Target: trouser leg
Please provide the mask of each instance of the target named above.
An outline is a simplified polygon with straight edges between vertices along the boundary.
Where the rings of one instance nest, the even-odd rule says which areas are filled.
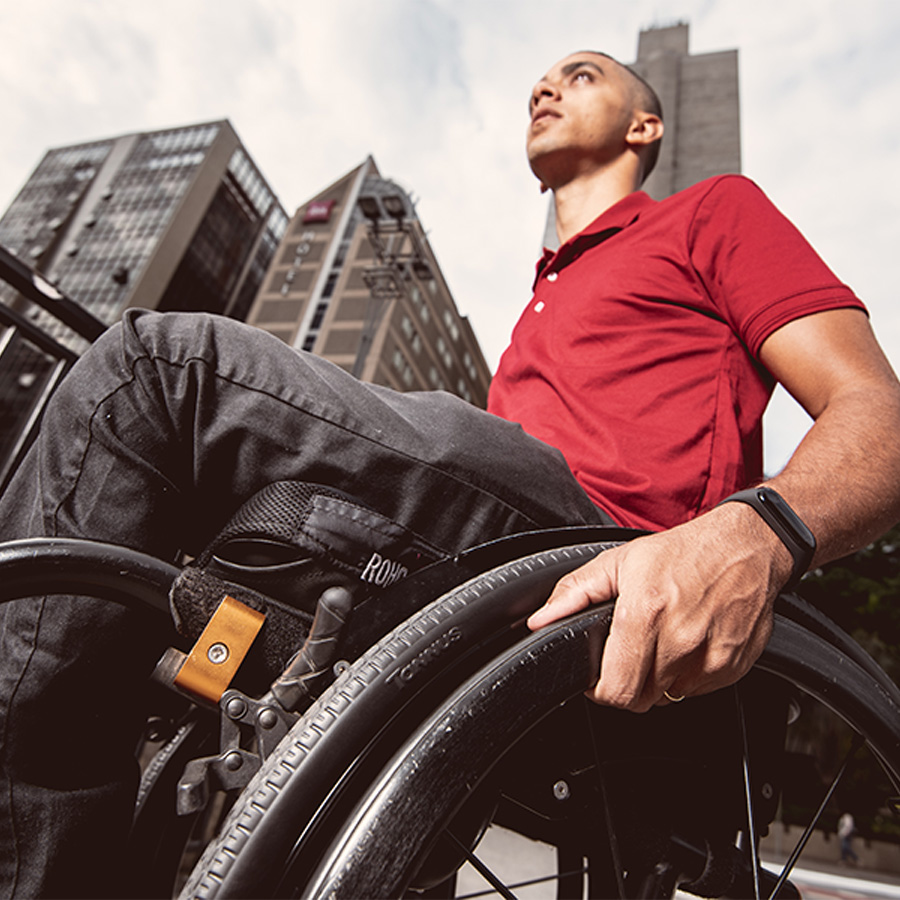
[[[399,394],[361,384],[318,358],[300,355],[256,329],[205,316],[131,314],[79,362],[50,405],[39,440],[0,503],[0,534],[4,539],[34,535],[85,536],[132,546],[163,558],[200,549],[245,499],[275,479],[298,479],[332,485],[353,494],[450,552],[496,535],[554,525],[603,520],[570,475],[560,455],[511,426],[445,394]],[[19,896],[97,894],[124,841],[136,777],[131,753],[141,710],[132,693],[161,650],[128,613],[105,603],[54,597],[5,606],[0,647],[0,738],[3,742],[3,781],[0,788],[0,884]]]

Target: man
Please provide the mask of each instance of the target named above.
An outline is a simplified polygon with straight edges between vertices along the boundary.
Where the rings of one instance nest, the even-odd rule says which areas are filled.
[[[599,53],[576,53],[554,66],[532,91],[528,155],[537,178],[554,192],[561,256],[575,269],[592,257],[597,281],[639,280],[622,310],[600,308],[593,321],[614,335],[586,349],[582,325],[590,314],[583,303],[571,312],[548,309],[563,298],[538,299],[523,317],[492,389],[492,409],[519,421],[538,438],[553,434],[588,493],[605,475],[583,446],[583,432],[559,434],[580,415],[571,393],[573,386],[592,388],[596,408],[613,407],[615,425],[644,431],[645,441],[596,445],[596,456],[618,451],[620,483],[613,492],[635,504],[613,516],[633,525],[635,513],[669,504],[668,530],[604,554],[561,581],[545,607],[530,619],[534,629],[593,603],[619,597],[594,696],[598,702],[640,711],[660,702],[709,691],[733,682],[750,668],[771,634],[773,597],[791,575],[792,558],[776,532],[746,503],[728,502],[692,519],[691,515],[763,476],[751,449],[772,377],[780,381],[816,421],[782,473],[764,483],[779,493],[816,537],[814,566],[862,547],[899,518],[900,455],[893,439],[900,424],[898,381],[876,342],[860,305],[747,182],[734,178],[701,185],[658,206],[634,194],[664,127],[645,86],[631,71]],[[685,424],[690,412],[678,398],[698,396],[696,377],[705,369],[714,387],[712,427],[731,430],[730,440],[705,439],[711,457],[688,475],[696,484],[706,478],[707,490],[671,515],[671,497],[654,490],[642,457],[662,445],[653,476],[669,487],[661,471],[703,440],[702,428]],[[610,357],[628,369],[629,379],[660,390],[675,407],[674,418],[632,389],[620,394],[603,362]],[[517,340],[558,361],[551,387],[545,390],[533,362],[518,357]],[[579,232],[625,227],[572,263],[566,241],[577,251]],[[548,349],[528,330],[545,309],[556,317],[557,344]],[[561,291],[567,268],[547,259],[535,296],[544,296],[550,278]],[[624,481],[637,482],[650,504],[620,489]],[[732,470],[716,473],[716,458],[731,453]],[[640,340],[632,334],[635,310],[645,315]],[[678,340],[682,349],[673,362],[665,345]],[[634,427],[626,418],[641,408],[646,414]],[[683,353],[696,357],[687,367],[678,364]],[[594,495],[595,502],[609,509],[608,497]],[[741,417],[751,403],[756,405],[748,422]],[[659,381],[653,382],[653,367],[663,368]],[[673,297],[667,281],[685,292]]]
[[[602,55],[579,52],[553,67],[532,93],[528,148],[532,169],[555,196],[561,250],[546,257],[535,291],[492,388],[491,416],[443,394],[402,395],[356,382],[321,360],[297,353],[256,330],[211,317],[131,314],[84,357],[54,399],[38,443],[2,500],[0,526],[4,538],[37,534],[87,536],[124,543],[164,557],[203,545],[242,501],[273,480],[295,478],[338,487],[397,520],[446,553],[498,534],[564,523],[647,523],[670,529],[603,555],[564,580],[532,621],[533,628],[618,593],[620,600],[595,694],[597,701],[635,710],[715,688],[741,677],[760,652],[771,629],[771,600],[797,567],[793,555],[753,508],[735,502],[695,515],[761,475],[750,442],[771,383],[763,365],[798,397],[818,421],[786,471],[770,482],[810,526],[818,539],[816,563],[858,547],[898,518],[897,477],[900,460],[888,437],[900,420],[900,390],[872,335],[858,301],[815,259],[800,266],[801,275],[813,275],[814,313],[759,332],[758,359],[749,355],[725,314],[668,298],[656,305],[644,338],[604,345],[641,387],[629,397],[592,377],[591,340],[620,335],[633,324],[616,320],[608,330],[560,310],[551,289],[578,272],[583,284],[610,276],[609,250],[676,232],[647,197],[635,193],[663,130],[651,92],[625,68]],[[62,603],[24,602],[4,610],[0,671],[4,782],[0,787],[0,879],[8,895],[114,893],[116,882],[99,885],[123,841],[134,778],[127,759],[138,723],[134,689],[157,652],[126,614],[80,600]],[[697,466],[698,431],[709,431],[708,409],[691,410],[695,433],[673,430],[668,404],[692,403],[709,361],[726,364],[722,401],[733,408],[725,473],[709,455],[720,443],[707,441]],[[649,350],[661,369],[680,378],[669,391],[646,392],[646,371],[629,362]],[[674,495],[655,482],[678,451],[688,459]],[[591,445],[599,428],[628,434],[624,444]],[[78,736],[63,755],[47,733]],[[621,411],[645,410],[638,436]],[[707,215],[701,199],[689,197],[694,222]],[[678,363],[686,345],[695,354],[687,374]],[[687,335],[673,351],[665,343],[675,328]],[[760,198],[755,208],[768,224],[774,214]],[[701,484],[689,503],[683,483]],[[667,265],[684,267],[675,248]],[[697,325],[715,323],[712,338]],[[710,282],[708,295],[726,293]],[[95,706],[100,683],[105,705]]]
[[[838,823],[837,832],[840,842],[841,855],[840,856],[840,864],[855,865],[859,862],[858,856],[852,848],[853,837],[856,830],[854,818],[850,812],[844,812],[839,819]]]

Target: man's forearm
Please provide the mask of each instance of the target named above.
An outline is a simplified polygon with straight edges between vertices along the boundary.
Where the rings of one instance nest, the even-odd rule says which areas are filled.
[[[900,519],[900,390],[888,384],[879,389],[849,392],[834,399],[820,415],[782,472],[764,483],[780,493],[815,535],[817,543],[814,566],[853,552],[871,542]]]

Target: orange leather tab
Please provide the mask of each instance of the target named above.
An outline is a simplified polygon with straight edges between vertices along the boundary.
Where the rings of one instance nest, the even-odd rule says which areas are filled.
[[[266,619],[265,615],[226,595],[204,629],[174,680],[178,687],[206,700],[217,703],[227,688]]]

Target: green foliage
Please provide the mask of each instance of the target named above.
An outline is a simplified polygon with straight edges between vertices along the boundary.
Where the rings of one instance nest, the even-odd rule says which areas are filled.
[[[810,574],[802,583],[798,592],[815,605],[850,634],[866,649],[895,681],[900,683],[900,526],[895,526],[882,538],[851,556],[833,562]]]

